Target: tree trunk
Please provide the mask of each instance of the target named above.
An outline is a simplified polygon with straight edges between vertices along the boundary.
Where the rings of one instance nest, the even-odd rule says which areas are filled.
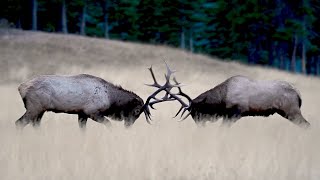
[[[182,29],[181,34],[181,40],[180,45],[181,49],[185,49],[185,33],[184,29]]]
[[[62,15],[62,31],[65,35],[66,34],[68,33],[67,22],[67,11],[66,4],[66,0],[62,0],[62,11],[61,9],[62,13],[61,11]]]
[[[22,29],[21,22],[21,17],[20,14],[16,24],[16,28],[18,29]]]
[[[285,62],[284,51],[282,50],[280,50],[279,55],[279,59],[280,63],[279,64],[279,68],[283,70],[286,70],[286,66]]]
[[[279,69],[284,70],[286,70],[285,54],[284,49],[281,48],[279,52],[279,58],[278,56],[279,60]]]
[[[85,0],[84,3],[82,11],[81,24],[80,29],[80,33],[81,35],[85,35],[87,33],[85,32],[86,26],[86,10],[87,6],[86,8],[87,4]]]
[[[193,39],[192,31],[190,34],[189,40],[189,44],[190,52],[192,52],[193,54],[194,50]]]
[[[274,54],[273,56],[274,50],[274,45],[272,41],[270,40],[268,43],[268,52],[269,50],[268,55],[268,62],[269,66],[273,67],[274,63]]]
[[[309,42],[307,35],[310,32],[306,32],[308,31],[307,27],[306,22],[307,15],[305,14],[304,13],[303,20],[303,30],[304,34],[303,32],[302,43],[302,57],[301,61],[302,71],[303,74],[306,74],[306,65],[307,61],[306,52],[307,51],[306,42]],[[308,1],[307,0],[303,0],[305,1],[301,1],[303,2],[303,6],[306,7],[310,8],[310,5]]]
[[[302,44],[302,57],[301,61],[302,71],[303,74],[306,74],[306,48],[305,41],[303,41]]]
[[[274,59],[277,59],[278,64],[277,62],[277,68],[280,69],[280,52],[279,45],[276,49],[275,47],[275,54],[276,58]]]
[[[108,39],[109,39],[109,27],[108,14],[106,13],[104,18],[105,20],[105,32],[104,35],[105,33],[105,38]]]
[[[311,56],[310,58],[310,62],[306,65],[306,73],[309,74],[315,75],[316,73],[316,67],[317,63],[316,65],[317,61],[316,63],[316,58],[315,56]]]
[[[317,56],[316,59],[316,75],[320,75],[320,56]]]
[[[257,48],[259,46],[256,46],[256,42],[258,42],[256,40],[252,40],[249,45],[248,48],[248,56],[247,54],[248,58],[248,63],[251,64],[255,64],[256,58],[257,60],[256,56],[257,52],[256,54]]]
[[[291,63],[291,71],[294,72],[296,71],[296,54],[298,43],[298,39],[297,34],[295,34],[294,39],[294,45],[292,54]]]
[[[37,30],[37,17],[38,5],[37,0],[33,0],[32,3],[32,7],[33,5],[32,10],[32,30]]]
[[[109,14],[108,10],[110,1],[106,0],[105,0],[103,4],[102,3],[103,8],[104,18],[104,35],[105,39],[109,39]]]

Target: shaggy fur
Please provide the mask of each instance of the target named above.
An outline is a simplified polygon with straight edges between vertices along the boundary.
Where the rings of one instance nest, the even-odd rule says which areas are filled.
[[[78,114],[78,120],[80,128],[85,128],[88,117],[95,121],[106,125],[110,125],[110,121],[103,116],[111,117],[116,120],[124,120],[126,128],[127,127],[131,126],[139,116],[143,110],[143,100],[138,96],[132,92],[125,90],[119,86],[116,86],[100,78],[85,74],[79,74],[81,75],[70,76],[48,75],[40,76],[21,84],[18,88],[20,94],[23,100],[26,109],[26,113],[15,122],[18,127],[23,127],[30,123],[34,126],[39,126],[43,114],[47,111],[58,113]]]
[[[192,117],[196,123],[202,125],[208,120],[213,121],[217,120],[217,118],[222,117],[223,119],[223,123],[229,125],[235,122],[242,117],[247,116],[268,116],[277,113],[295,124],[305,127],[307,127],[311,124],[302,116],[300,109],[301,105],[301,98],[299,93],[293,86],[286,82],[282,81],[267,81],[255,80],[242,76],[233,76],[215,87],[203,93],[191,101],[191,105],[188,109]]]

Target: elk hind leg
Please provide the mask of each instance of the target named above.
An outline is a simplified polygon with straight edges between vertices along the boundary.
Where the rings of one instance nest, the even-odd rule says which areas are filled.
[[[279,112],[279,114],[290,121],[296,125],[297,125],[303,128],[307,128],[311,125],[310,124],[302,115],[300,109],[296,110],[294,110],[288,113],[281,111],[283,112]]]
[[[86,129],[86,125],[88,117],[87,115],[83,114],[79,114],[78,117],[78,122],[80,129],[85,130]]]
[[[44,114],[44,112],[40,112],[35,119],[32,120],[32,125],[34,128],[38,128],[40,126],[41,120]]]
[[[25,114],[16,121],[15,120],[15,124],[18,129],[22,129],[23,128],[28,124],[29,124],[29,121],[26,117],[27,111]]]
[[[15,124],[17,128],[21,129],[23,128],[31,122],[35,121],[37,119],[38,115],[37,113],[32,112],[28,110],[27,110],[25,114],[16,121]]]
[[[289,114],[288,119],[293,123],[303,128],[306,128],[310,127],[310,123],[303,117],[301,113],[296,113],[298,114],[290,115]]]

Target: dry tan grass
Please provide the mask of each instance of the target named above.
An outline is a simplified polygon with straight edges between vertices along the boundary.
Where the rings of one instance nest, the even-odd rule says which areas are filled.
[[[167,47],[146,45],[72,36],[10,30],[0,30],[0,97],[1,101],[0,108],[0,176],[2,180],[23,179],[177,179],[205,179],[282,180],[305,179],[316,180],[320,179],[320,125],[318,115],[320,103],[320,79],[298,75],[257,67],[250,67],[231,62],[220,62],[205,56],[192,54]],[[280,79],[288,81],[295,85],[301,92],[303,101],[302,110],[304,116],[313,126],[306,131],[299,128],[277,115],[268,118],[256,117],[243,118],[229,129],[220,127],[220,122],[210,124],[205,128],[197,128],[191,118],[179,123],[171,118],[179,108],[179,104],[170,102],[157,106],[157,111],[152,111],[154,123],[151,127],[146,123],[143,116],[139,118],[133,128],[129,130],[124,129],[122,123],[112,121],[114,128],[108,129],[92,121],[88,121],[87,133],[81,133],[78,127],[76,115],[46,113],[42,121],[41,128],[37,131],[28,126],[21,132],[16,131],[14,123],[25,111],[17,89],[18,84],[38,74],[69,74],[88,73],[102,77],[135,92],[144,99],[154,90],[142,84],[152,82],[147,67],[153,64],[157,77],[163,79],[164,65],[161,58],[167,59],[169,64],[178,70],[177,79],[189,85],[183,88],[193,98],[232,75],[241,74],[260,79]]]

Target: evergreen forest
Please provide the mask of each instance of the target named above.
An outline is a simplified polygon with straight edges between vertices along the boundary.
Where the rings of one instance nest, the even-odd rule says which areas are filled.
[[[65,33],[119,40],[155,44],[162,44],[183,49],[196,53],[201,53],[220,58],[226,61],[235,60],[244,63],[262,65],[302,74],[320,75],[320,15],[320,0],[301,0],[297,1],[281,0],[218,0],[214,1],[200,0],[189,1],[185,0],[5,0],[0,2],[0,19],[7,20],[10,27],[28,30]]]

